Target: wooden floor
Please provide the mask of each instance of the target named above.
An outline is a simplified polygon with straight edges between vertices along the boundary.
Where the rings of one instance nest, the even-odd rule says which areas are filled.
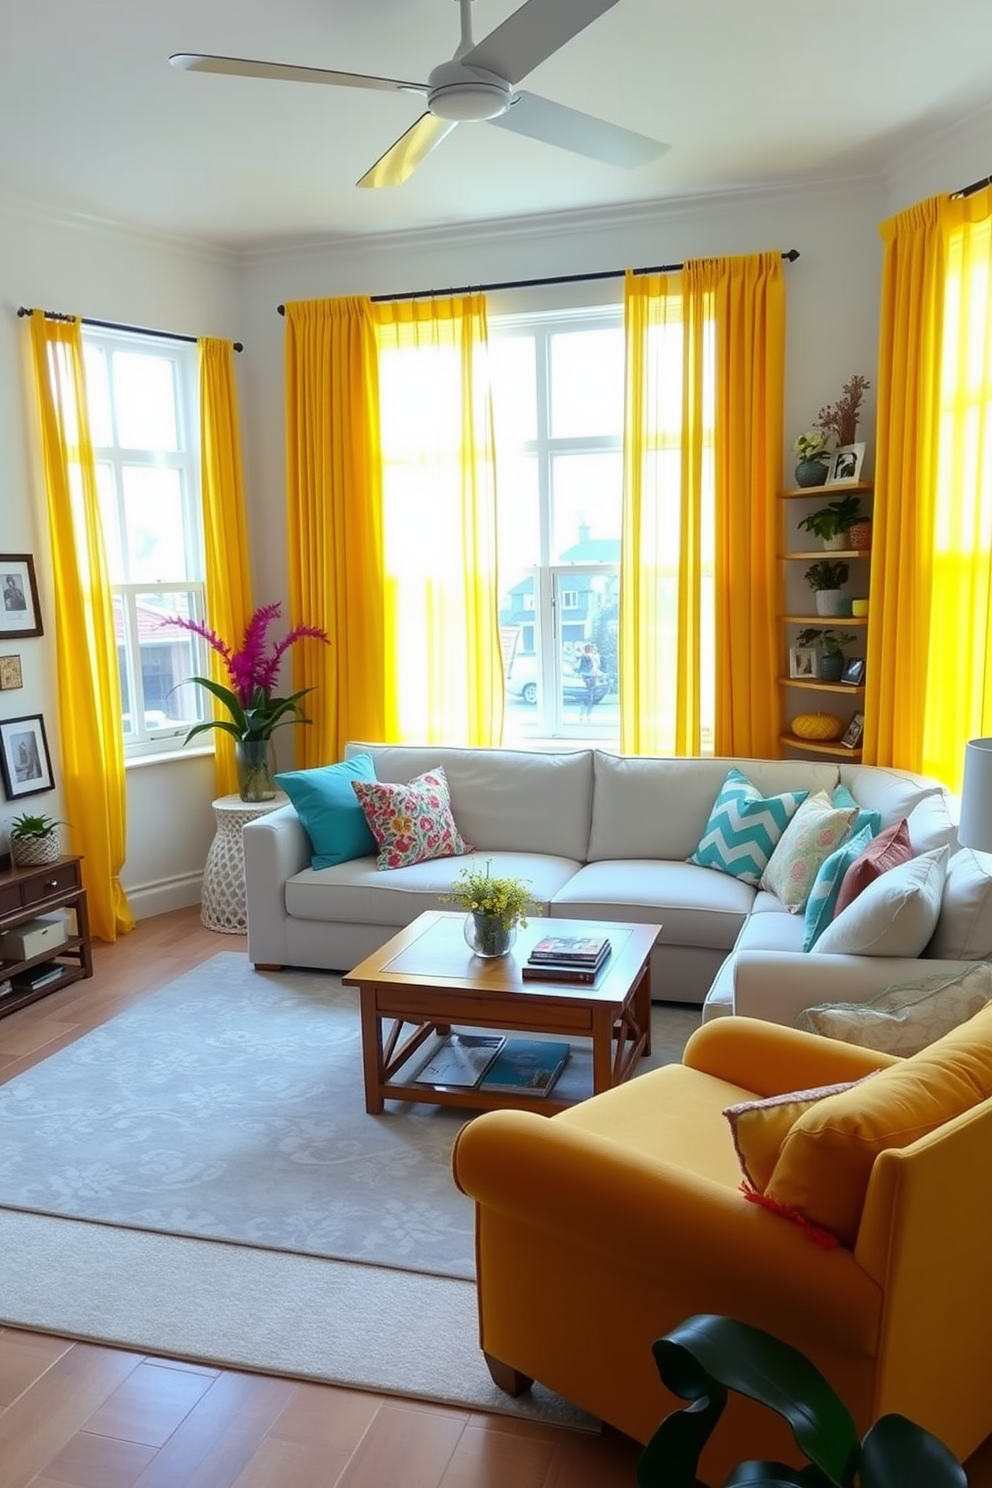
[[[270,1488],[634,1488],[638,1445],[613,1431],[591,1436],[519,1420],[332,1387],[186,1364],[14,1329],[0,1329],[0,1488]],[[144,921],[114,946],[95,946],[95,976],[0,1020],[0,1084],[217,952],[244,948],[244,938],[206,931],[195,908]],[[971,1488],[992,1488],[992,1442],[968,1464]]]

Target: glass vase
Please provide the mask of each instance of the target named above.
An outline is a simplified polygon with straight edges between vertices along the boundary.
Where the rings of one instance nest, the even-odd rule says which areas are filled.
[[[464,923],[464,932],[466,941],[475,954],[482,958],[493,959],[507,954],[513,946],[517,932],[516,926],[507,928],[499,917],[477,912],[469,912]]]
[[[274,799],[279,791],[273,777],[273,756],[271,740],[236,740],[235,748],[240,798],[247,802],[262,802]]]

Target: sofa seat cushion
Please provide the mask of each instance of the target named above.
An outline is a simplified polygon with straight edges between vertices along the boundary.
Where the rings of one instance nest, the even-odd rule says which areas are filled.
[[[663,925],[662,939],[667,943],[730,950],[747,917],[755,891],[737,878],[683,862],[623,860],[598,862],[584,866],[555,895],[552,908],[573,918],[619,919]]]
[[[741,1180],[739,1163],[723,1111],[726,1106],[753,1099],[754,1091],[684,1065],[674,1064],[646,1073],[554,1116],[554,1122],[616,1142],[626,1150],[648,1159],[676,1164],[698,1176],[736,1191]]]
[[[305,869],[286,881],[286,912],[299,919],[403,927],[423,911],[453,908],[441,902],[441,896],[450,894],[460,881],[461,870],[467,865],[483,870],[490,861],[492,876],[524,879],[544,912],[556,893],[573,876],[580,865],[571,860],[526,853],[493,853],[479,856],[436,859],[394,870],[379,870],[373,857],[355,860],[320,871]]]
[[[769,912],[750,916],[743,926],[733,949],[735,953],[740,951],[801,952],[804,933],[804,922],[802,917],[791,914],[780,907],[777,912]]]

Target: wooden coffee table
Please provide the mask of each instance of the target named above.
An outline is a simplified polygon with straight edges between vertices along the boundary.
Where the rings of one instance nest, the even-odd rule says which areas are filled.
[[[473,955],[463,936],[464,913],[428,910],[342,978],[345,984],[359,987],[366,1105],[369,1114],[380,1113],[386,1099],[486,1109],[510,1107],[552,1113],[625,1081],[640,1058],[650,1053],[650,955],[661,925],[537,918],[519,930],[513,950],[507,956],[486,961]],[[555,1087],[545,1096],[529,1096],[417,1084],[413,1080],[421,1061],[413,1060],[406,1075],[399,1074],[427,1041],[447,1035],[453,1027],[483,1028],[579,1039],[591,1047],[591,1079],[586,1090],[566,1096]],[[536,941],[547,934],[608,934],[613,950],[594,984],[524,980],[520,971]]]

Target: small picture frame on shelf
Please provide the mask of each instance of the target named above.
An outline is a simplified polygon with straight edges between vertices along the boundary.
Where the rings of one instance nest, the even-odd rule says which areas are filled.
[[[859,481],[864,460],[865,450],[865,442],[861,442],[839,447],[832,453],[826,485],[851,484]]]
[[[858,711],[852,718],[840,741],[841,746],[852,750],[859,747],[864,732],[864,714]]]
[[[789,679],[804,679],[815,680],[817,673],[817,651],[815,647],[807,647],[791,646],[789,650]]]
[[[850,658],[845,663],[841,676],[841,682],[857,687],[863,684],[865,672],[865,662],[863,658]]]
[[[52,767],[42,715],[38,714],[0,721],[0,770],[7,799],[11,800],[52,790],[54,786]]]

